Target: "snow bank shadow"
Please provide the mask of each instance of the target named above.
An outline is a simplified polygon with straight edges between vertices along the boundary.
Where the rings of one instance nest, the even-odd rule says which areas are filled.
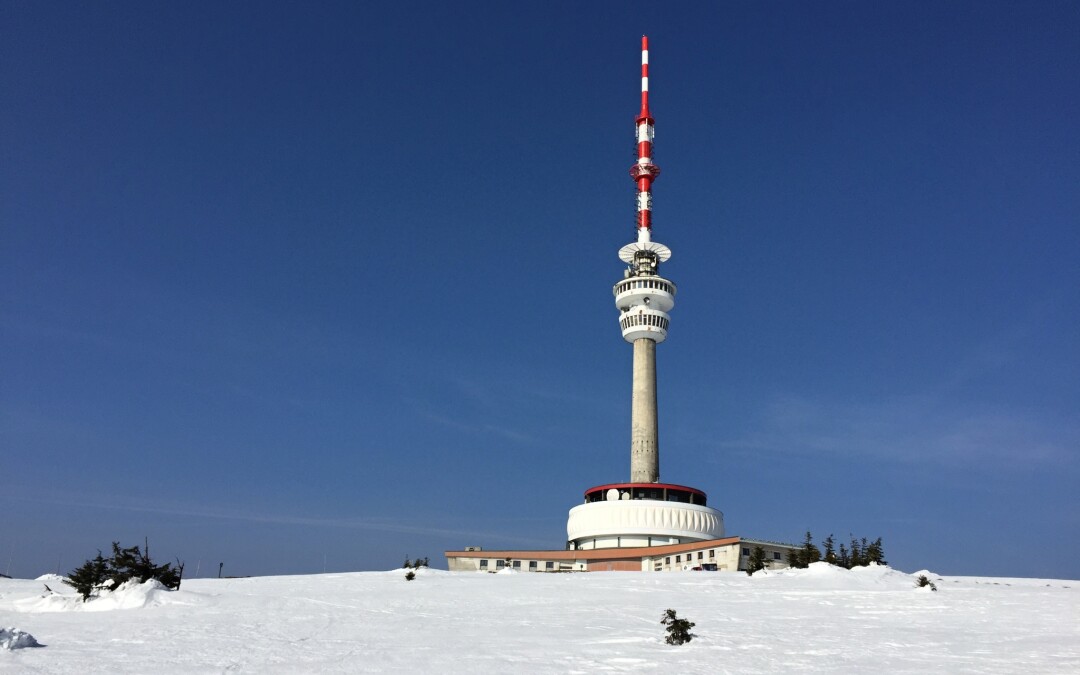
[[[40,643],[30,634],[13,627],[0,628],[0,650],[12,650],[26,648],[39,648],[47,646]]]

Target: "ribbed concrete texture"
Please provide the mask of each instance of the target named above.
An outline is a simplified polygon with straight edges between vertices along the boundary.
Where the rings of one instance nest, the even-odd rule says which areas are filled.
[[[725,533],[723,513],[710,507],[685,503],[638,499],[594,502],[579,505],[570,510],[567,525],[567,540],[577,543],[577,548],[651,546],[694,540],[706,540],[722,537]]]
[[[634,341],[632,408],[631,465],[631,483],[659,482],[658,424],[657,417],[656,369],[656,344],[653,340],[642,338]]]

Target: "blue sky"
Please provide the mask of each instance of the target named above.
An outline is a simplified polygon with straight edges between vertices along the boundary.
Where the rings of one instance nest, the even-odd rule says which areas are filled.
[[[633,238],[633,141],[640,35],[650,35],[652,107],[657,121],[654,237],[675,251],[663,272],[680,286],[669,340],[658,349],[662,480],[704,488],[734,535],[792,541],[805,533],[883,537],[889,562],[908,571],[1080,578],[1080,123],[1080,7],[1075,3],[686,3],[635,9],[623,3],[54,3],[6,1],[0,9],[0,452],[0,571],[24,577],[72,567],[112,541],[151,542],[152,551],[207,573],[260,574],[378,569],[459,547],[562,547],[567,513],[587,487],[628,478],[631,347],[620,338],[610,287],[622,276],[616,250]]]

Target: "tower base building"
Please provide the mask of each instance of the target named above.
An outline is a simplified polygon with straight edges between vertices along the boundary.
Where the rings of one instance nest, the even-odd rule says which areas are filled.
[[[788,553],[799,548],[794,545],[735,537],[727,537],[686,543],[641,547],[562,550],[485,550],[479,547],[469,547],[464,551],[446,551],[449,571],[494,572],[505,570],[525,572],[595,572],[618,571],[663,572],[702,571],[733,572],[746,570],[752,549],[759,546],[765,551],[767,568],[785,567]]]

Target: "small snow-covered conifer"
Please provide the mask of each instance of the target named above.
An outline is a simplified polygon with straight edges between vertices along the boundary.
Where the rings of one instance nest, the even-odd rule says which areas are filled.
[[[661,624],[666,625],[667,636],[665,642],[672,645],[681,645],[690,641],[696,636],[689,632],[696,624],[683,618],[678,618],[674,609],[667,609],[662,617]]]

